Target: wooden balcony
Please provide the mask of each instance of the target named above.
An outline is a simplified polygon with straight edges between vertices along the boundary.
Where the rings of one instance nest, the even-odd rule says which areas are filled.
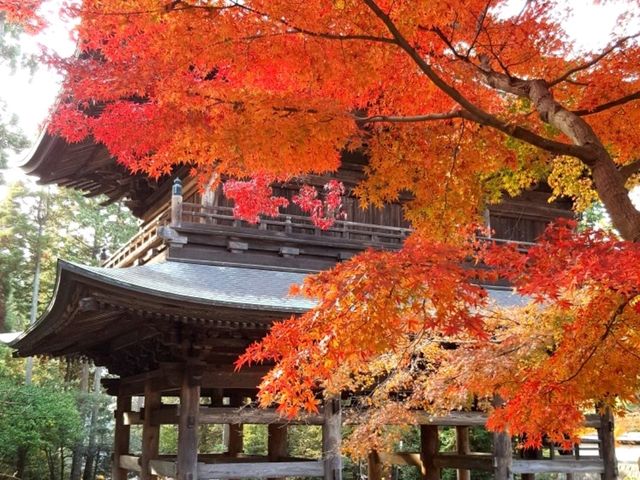
[[[260,251],[262,256],[270,252],[276,262],[278,258],[285,264],[283,257],[298,256],[303,250],[316,258],[324,256],[330,259],[326,265],[317,263],[310,266],[311,270],[326,268],[336,261],[346,259],[367,248],[397,250],[411,233],[412,229],[393,226],[338,220],[329,228],[324,230],[314,225],[310,217],[301,215],[282,214],[275,217],[266,217],[254,224],[234,218],[232,207],[222,206],[204,206],[198,203],[183,202],[164,211],[148,223],[144,224],[141,229],[129,242],[114,253],[102,266],[120,268],[143,264],[166,254],[167,245],[172,243],[171,239],[161,236],[162,227],[172,227],[188,245],[173,252],[170,258],[192,261],[208,260],[205,250],[214,248],[214,244],[225,251],[216,253],[215,262],[225,262],[225,256],[244,251]],[[486,239],[499,243],[515,243],[520,250],[526,250],[535,243],[497,238]],[[190,249],[198,243],[198,255],[189,258]]]
[[[391,226],[362,223],[340,220],[336,220],[333,226],[324,230],[314,225],[309,216],[295,215],[279,215],[275,217],[269,217],[261,218],[259,223],[253,224],[234,218],[232,207],[217,206],[207,207],[200,204],[184,202],[182,206],[180,226],[193,225],[203,225],[220,226],[255,230],[264,234],[286,235],[286,237],[302,237],[320,239],[328,241],[341,241],[357,242],[369,245],[399,247],[407,236],[411,233],[411,229]]]

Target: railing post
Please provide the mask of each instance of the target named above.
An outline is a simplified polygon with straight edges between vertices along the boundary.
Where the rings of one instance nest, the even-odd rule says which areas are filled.
[[[435,457],[439,452],[439,436],[438,427],[435,425],[420,425],[420,436],[421,446],[420,455],[422,463],[422,467],[421,478],[424,480],[438,480],[440,477],[440,469],[436,466],[434,461]]]
[[[341,436],[341,409],[340,396],[325,399],[324,412],[324,421],[322,434],[323,438],[324,479],[327,480],[342,480]]]
[[[150,461],[158,458],[159,448],[159,439],[160,429],[159,425],[152,422],[153,413],[161,407],[161,393],[153,389],[150,380],[147,380],[145,384],[144,419],[142,434],[142,451],[140,461],[141,465],[140,480],[156,480],[158,476],[151,474]]]
[[[455,430],[456,430],[456,445],[457,453],[461,455],[468,455],[470,452],[470,444],[469,427],[461,426],[457,426]],[[457,469],[457,480],[470,480],[470,470]]]
[[[182,183],[180,178],[176,178],[173,184],[171,202],[171,227],[180,227],[182,222],[182,206],[183,202],[182,187]]]
[[[116,409],[114,413],[115,418],[114,437],[114,443],[112,467],[112,480],[127,480],[127,471],[120,467],[120,456],[129,454],[130,434],[130,426],[124,424],[124,412],[131,411],[131,396],[125,395],[119,392],[117,398],[116,405]]]
[[[604,467],[604,471],[601,477],[604,480],[614,480],[618,478],[618,471],[615,453],[614,422],[614,418],[611,409],[607,407],[605,411],[601,416],[601,424],[598,429],[598,434],[600,450],[600,455],[602,459]]]
[[[497,480],[513,480],[512,467],[512,440],[508,431],[503,432],[493,432],[493,439],[494,471],[494,478]],[[492,402],[494,407],[500,407],[503,403],[502,399],[497,395],[495,395]]]
[[[178,433],[177,470],[177,480],[198,480],[198,456],[200,385],[202,373],[200,366],[187,363],[184,368],[180,394]]]

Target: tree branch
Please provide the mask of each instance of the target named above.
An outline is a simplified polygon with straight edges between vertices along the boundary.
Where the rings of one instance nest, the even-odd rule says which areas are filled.
[[[609,54],[621,46],[628,41],[637,37],[640,36],[640,31],[638,33],[624,37],[620,39],[591,60],[568,70],[558,78],[548,83],[549,87],[552,87],[568,79],[572,75],[576,73],[589,68],[595,65]]]
[[[629,179],[633,174],[640,172],[640,158],[620,167],[619,166],[619,171],[625,181]]]
[[[396,123],[408,123],[434,121],[457,118],[463,118],[463,114],[461,110],[457,110],[446,113],[438,113],[410,116],[395,116],[377,115],[366,117],[360,117],[356,116],[354,117],[357,122],[364,123],[377,123],[381,122]]]
[[[622,105],[632,101],[640,99],[640,90],[617,99],[597,106],[591,109],[576,110],[572,112],[579,116],[585,116],[598,113],[614,107]]]
[[[390,44],[396,44],[396,41],[392,38],[388,38],[371,35],[349,34],[334,34],[326,32],[317,32],[309,30],[293,25],[283,18],[275,18],[274,21],[289,28],[291,33],[299,33],[315,37],[326,39],[344,41],[352,40],[369,41]],[[262,17],[271,19],[272,17],[265,12],[260,11],[236,1],[232,4],[246,11]]]
[[[598,342],[591,349],[584,360],[580,364],[576,371],[573,374],[566,378],[557,382],[559,384],[564,384],[576,378],[593,357],[599,348],[612,332],[617,318],[621,315],[631,299],[628,299],[619,304],[611,317],[605,325],[605,330],[600,337]]]
[[[378,6],[374,0],[362,0],[384,24],[400,47],[407,53],[431,82],[443,92],[463,107],[466,112],[460,112],[463,117],[480,124],[491,127],[517,139],[521,140],[555,154],[575,156],[581,158],[589,154],[588,150],[580,146],[550,140],[520,126],[509,124],[490,114],[468,100],[454,87],[450,85],[436,73],[415,48],[409,44],[408,40],[403,36],[389,16]]]

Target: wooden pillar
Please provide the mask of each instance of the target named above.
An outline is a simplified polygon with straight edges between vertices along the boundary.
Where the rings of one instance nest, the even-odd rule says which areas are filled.
[[[270,461],[275,461],[280,460],[288,456],[288,433],[287,424],[277,424],[268,424],[268,456]]]
[[[461,455],[468,455],[470,452],[469,427],[459,426],[456,429],[456,443],[457,453]],[[457,469],[457,480],[470,480],[470,470]]]
[[[231,455],[236,456],[244,451],[243,442],[243,424],[230,424],[225,426],[225,430],[227,431],[227,452]],[[232,394],[230,396],[230,405],[234,407],[241,407],[243,403],[243,399],[242,395]]]
[[[229,455],[236,456],[239,454],[243,453],[244,448],[243,443],[243,424],[230,424],[226,425],[228,433],[227,442],[227,452]]]
[[[198,457],[199,415],[200,387],[201,371],[195,367],[190,365],[186,365],[182,381],[180,393],[180,403],[178,429],[177,476],[177,480],[198,480]]]
[[[323,437],[324,480],[342,480],[341,436],[341,406],[339,397],[325,399],[324,412]]]
[[[380,460],[378,453],[374,449],[368,456],[368,480],[382,480],[383,476],[383,466]]]
[[[601,425],[598,429],[598,433],[600,449],[600,455],[603,461],[604,467],[604,471],[601,476],[602,480],[614,480],[618,478],[618,471],[615,453],[614,422],[614,418],[611,411],[608,407],[605,412],[601,417]]]
[[[270,461],[276,461],[281,460],[288,456],[288,430],[286,424],[268,424],[268,457]],[[283,476],[282,478],[274,478],[269,480],[284,480]]]
[[[161,404],[161,395],[159,391],[154,391],[151,387],[151,382],[147,381],[145,385],[144,415],[142,435],[142,452],[140,460],[141,467],[140,480],[156,480],[157,476],[151,474],[149,463],[150,460],[157,459],[159,450],[159,442],[160,426],[152,423],[152,412],[160,408]]]
[[[493,434],[493,451],[495,468],[494,469],[494,478],[497,480],[510,480],[514,477],[511,471],[512,459],[512,444],[510,435],[506,432],[497,432]]]
[[[421,450],[420,454],[423,467],[422,468],[422,476],[423,480],[440,480],[440,470],[434,463],[435,456],[439,453],[439,438],[438,427],[434,425],[420,425],[421,437]]]
[[[112,480],[127,480],[127,470],[120,468],[120,456],[128,454],[130,445],[130,426],[124,424],[124,412],[130,411],[132,405],[131,396],[127,396],[119,394],[116,401],[116,409],[114,413],[115,418],[114,437],[114,445],[112,461]]]

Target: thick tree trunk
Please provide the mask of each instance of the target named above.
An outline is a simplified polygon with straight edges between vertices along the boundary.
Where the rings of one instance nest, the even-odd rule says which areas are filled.
[[[640,213],[634,206],[625,187],[626,180],[609,154],[597,135],[586,120],[565,108],[555,100],[546,82],[539,80],[526,82],[529,97],[532,101],[542,120],[557,128],[570,138],[573,143],[585,148],[585,153],[580,159],[590,168],[595,188],[599,196],[611,218],[613,224],[623,238],[630,241],[640,241]]]
[[[640,214],[631,201],[628,190],[624,186],[625,181],[608,153],[605,150],[591,169],[594,184],[599,196],[611,218],[613,224],[624,239],[635,242],[640,241]]]

